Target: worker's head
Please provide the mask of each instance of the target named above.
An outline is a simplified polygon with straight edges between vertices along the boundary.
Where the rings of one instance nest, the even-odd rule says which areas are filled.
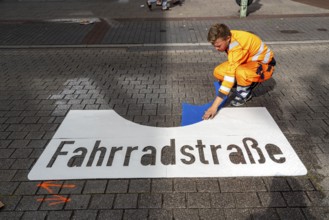
[[[221,51],[221,52],[225,51],[228,47],[231,39],[231,33],[229,28],[224,24],[216,24],[210,27],[208,34],[208,41],[214,46],[217,51]]]

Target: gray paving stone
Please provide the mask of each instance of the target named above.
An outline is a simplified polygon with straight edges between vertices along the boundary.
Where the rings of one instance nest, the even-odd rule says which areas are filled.
[[[235,199],[232,193],[212,193],[210,194],[211,202],[211,207],[214,208],[234,208],[236,207],[235,203]]]
[[[0,218],[3,219],[19,220],[23,214],[23,212],[0,212]]]
[[[78,220],[93,220],[97,219],[97,211],[95,210],[76,210],[76,212],[75,210],[71,219]]]
[[[102,195],[93,195],[91,199],[91,202],[89,206],[90,209],[97,209],[95,210],[102,209],[111,209],[113,206],[113,204],[115,196],[114,194],[106,194]]]
[[[151,188],[151,180],[149,179],[133,179],[131,180],[130,181],[129,188],[129,192],[134,193],[134,192],[137,193],[150,192]]]
[[[198,220],[199,218],[198,214],[198,210],[196,209],[174,209],[173,211],[174,219],[177,220]]]
[[[0,181],[11,181],[15,174],[16,174],[16,170],[1,170],[0,175]]]
[[[281,193],[279,192],[259,192],[258,195],[262,204],[263,207],[286,207],[287,205]]]
[[[303,207],[310,206],[311,204],[309,199],[305,193],[303,192],[283,192],[283,196],[287,202],[288,206],[291,207]]]
[[[47,211],[25,211],[21,219],[24,220],[28,220],[33,219],[38,220],[42,220],[46,219],[47,213]]]
[[[17,188],[15,192],[15,195],[35,195],[38,189],[38,187],[37,185],[41,182],[21,182]]]
[[[129,181],[127,180],[109,180],[108,183],[106,191],[106,193],[126,193],[128,191],[128,187]]]
[[[116,220],[123,219],[123,210],[101,210],[100,209],[99,214],[97,219],[102,220],[106,220],[111,219]]]
[[[106,188],[107,182],[106,180],[87,180],[83,191],[83,194],[91,194],[104,193]]]
[[[196,187],[196,183],[195,180],[191,179],[175,179],[174,182],[174,191],[179,192],[195,192],[197,191]]]
[[[219,183],[217,179],[213,180],[214,179],[198,179],[197,181],[196,179],[197,191],[200,192],[219,192]]]
[[[91,198],[91,196],[89,195],[72,195],[68,198],[70,198],[70,202],[66,203],[65,208],[66,210],[77,209],[86,209],[88,206],[89,202]]]
[[[280,217],[280,219],[306,219],[303,214],[302,210],[298,208],[278,208],[277,211]]]
[[[258,220],[265,219],[271,219],[275,220],[275,219],[279,220],[280,218],[276,211],[277,210],[273,208],[269,208],[267,209],[254,209],[250,212],[252,212],[252,219]]]
[[[190,208],[209,208],[211,207],[210,194],[211,193],[187,193],[187,207]]]
[[[236,201],[236,207],[239,208],[259,207],[261,207],[261,205],[258,197],[256,193],[236,193],[234,194]]]
[[[173,215],[171,210],[161,209],[150,209],[149,211],[149,215],[148,219],[151,220],[169,220],[173,219]]]
[[[185,193],[181,193],[176,192],[172,193],[164,193],[163,196],[163,208],[167,209],[176,208],[185,208],[187,207],[186,202],[186,197]]]
[[[173,190],[173,180],[171,179],[152,179],[151,191],[154,192],[172,192]]]
[[[27,211],[38,210],[39,206],[40,208],[41,203],[38,201],[36,200],[40,197],[34,196],[23,196],[16,208],[17,211]]]
[[[73,214],[73,212],[71,211],[49,211],[49,212],[47,216],[47,220],[49,219],[50,220],[56,220],[61,219],[66,220],[70,219]]]
[[[225,215],[227,220],[228,219],[247,220],[252,219],[251,213],[249,209],[224,209]]]
[[[137,204],[138,194],[117,194],[114,203],[114,208],[117,209],[132,209],[137,208]]]
[[[145,219],[147,219],[148,215],[148,210],[146,209],[128,209],[124,211],[123,219],[126,220]]]
[[[146,194],[144,193],[139,195],[138,206],[138,208],[146,208],[150,209],[155,208],[161,208],[162,206],[162,194]]]
[[[199,214],[200,220],[222,220],[226,219],[225,217],[224,210],[220,209],[199,209]]]

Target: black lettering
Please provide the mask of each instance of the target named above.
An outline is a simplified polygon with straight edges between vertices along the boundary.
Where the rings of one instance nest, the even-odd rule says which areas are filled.
[[[59,155],[67,155],[68,152],[66,151],[62,151],[63,146],[66,144],[73,144],[76,142],[74,141],[62,141],[54,154],[48,164],[47,167],[52,167],[54,163]]]
[[[89,159],[87,165],[85,166],[89,167],[92,166],[94,159],[98,151],[99,152],[100,152],[99,158],[97,162],[96,166],[101,166],[107,150],[105,147],[99,147],[101,141],[97,140],[95,144]]]
[[[275,155],[281,155],[283,154],[280,148],[277,146],[273,144],[268,144],[265,146],[265,150],[266,149],[269,156],[272,160],[273,161],[277,163],[282,163],[286,162],[286,158],[285,157],[281,157],[278,159],[275,158]]]
[[[122,165],[126,166],[130,165],[129,164],[132,151],[137,150],[138,148],[138,146],[132,147],[129,146],[127,149],[125,157],[124,164]]]
[[[121,150],[124,148],[122,147],[112,147],[111,150],[109,158],[107,164],[107,166],[112,166],[115,155],[116,152]]]
[[[73,156],[74,157],[71,157],[67,164],[70,167],[81,167],[84,160],[88,151],[87,150],[86,148],[82,147],[76,149],[72,152],[75,153],[81,152],[81,154]]]
[[[150,165],[155,165],[156,161],[156,148],[152,146],[148,146],[146,147],[141,151],[146,152],[149,150],[152,152],[148,154],[144,154],[141,159],[141,164],[145,166]]]
[[[181,149],[181,153],[185,156],[189,157],[190,159],[191,160],[181,159],[181,160],[184,164],[188,164],[189,165],[194,163],[195,162],[195,158],[193,154],[186,152],[186,149],[188,149],[192,151],[193,151],[193,147],[192,147],[188,145],[184,145]]]
[[[197,140],[197,143],[196,148],[198,148],[199,156],[201,163],[205,164],[209,164],[209,161],[205,159],[204,150],[204,149],[206,146],[202,144],[202,140]]]
[[[226,149],[231,151],[233,148],[236,149],[236,152],[234,152],[230,153],[229,157],[230,157],[231,162],[235,164],[246,164],[246,161],[243,154],[242,150],[239,146],[235,145],[232,144],[227,147],[228,148]]]
[[[176,160],[175,149],[176,148],[175,143],[175,139],[171,139],[170,141],[170,145],[164,146],[161,151],[161,161],[163,165],[174,165],[176,164]]]
[[[212,156],[214,164],[219,164],[218,156],[217,154],[217,150],[221,148],[221,145],[216,145],[218,146],[212,145],[211,144],[211,148]]]
[[[259,158],[258,162],[261,164],[265,163],[265,161],[266,161],[264,156],[261,150],[258,146],[258,142],[254,139],[250,138],[245,138],[243,139],[243,143],[245,147],[245,148],[247,151],[249,158],[251,162],[251,163],[255,163],[254,159],[248,147],[247,141],[251,141],[252,143],[251,147],[256,150],[259,156]]]

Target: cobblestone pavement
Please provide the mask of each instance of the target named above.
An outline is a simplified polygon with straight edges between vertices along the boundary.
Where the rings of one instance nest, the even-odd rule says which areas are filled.
[[[0,219],[152,219],[316,219],[329,219],[329,107],[328,102],[329,80],[329,34],[328,10],[309,6],[286,0],[280,0],[280,5],[269,0],[257,1],[247,19],[236,19],[237,11],[232,2],[223,5],[223,0],[207,0],[207,4],[202,4],[198,1],[186,0],[182,7],[175,7],[165,15],[158,10],[145,14],[146,8],[139,8],[145,1],[87,1],[37,2],[4,0],[0,4],[0,199],[5,205],[0,211]],[[308,175],[299,177],[211,178],[130,179],[107,179],[44,181],[28,181],[27,175],[60,125],[69,110],[92,109],[113,109],[124,118],[140,124],[161,127],[180,126],[182,102],[201,104],[212,101],[214,94],[212,72],[214,67],[225,60],[225,56],[213,50],[206,42],[207,27],[217,21],[226,23],[234,29],[244,29],[258,34],[273,49],[278,64],[273,78],[257,87],[253,99],[246,105],[250,107],[266,107],[308,169]],[[84,24],[90,17],[99,18],[100,22]],[[79,18],[73,22],[48,20]],[[214,14],[218,3],[221,7],[221,14]],[[119,11],[127,5],[131,6],[124,13]]]
[[[78,23],[56,22],[26,21],[7,21],[0,23],[0,45],[4,46],[61,45],[86,45],[123,44],[153,44],[176,43],[207,43],[206,36],[209,28],[212,24],[220,22],[225,23],[233,29],[240,29],[253,32],[260,36],[267,41],[289,41],[312,40],[328,40],[329,30],[329,16],[324,16],[316,17],[312,17],[293,17],[277,18],[249,19],[243,22],[239,19],[223,19],[213,18],[193,20],[180,19],[170,20],[132,20],[128,19],[104,20],[91,24],[85,25]],[[79,20],[81,23],[85,20]]]
[[[270,45],[276,54],[278,64],[274,78],[260,86],[255,92],[255,97],[247,106],[265,106],[278,124],[307,168],[309,175],[301,177],[226,178],[142,179],[85,180],[54,181],[61,186],[72,185],[76,187],[58,189],[56,193],[60,196],[71,199],[66,204],[50,205],[46,199],[51,197],[50,193],[38,186],[41,182],[27,180],[27,174],[70,109],[113,109],[122,116],[137,123],[155,126],[178,126],[180,122],[182,102],[201,104],[212,100],[214,94],[211,73],[214,66],[226,58],[206,46],[161,48],[129,47],[125,48],[29,49],[2,49],[0,57],[1,75],[0,94],[0,137],[1,141],[0,148],[1,161],[0,186],[1,201],[6,205],[0,212],[1,219],[95,219],[307,219],[325,219],[329,217],[328,194],[329,187],[328,160],[328,82],[328,43],[314,44]]]

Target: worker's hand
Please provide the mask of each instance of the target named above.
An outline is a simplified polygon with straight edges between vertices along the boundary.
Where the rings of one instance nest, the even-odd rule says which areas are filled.
[[[214,118],[215,114],[216,116],[217,111],[217,107],[215,107],[211,106],[205,113],[202,118],[204,119],[202,120],[206,120]]]

